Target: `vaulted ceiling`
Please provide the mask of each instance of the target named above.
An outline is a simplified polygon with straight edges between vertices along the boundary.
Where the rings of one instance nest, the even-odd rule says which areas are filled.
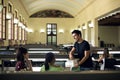
[[[57,10],[65,12],[73,16],[75,16],[85,7],[93,1],[95,0],[21,0],[22,3],[25,9],[29,16],[30,16],[37,12],[47,10]]]
[[[48,13],[52,15],[52,17],[56,17],[57,16],[61,17],[62,16],[57,14],[59,13],[63,15],[66,15],[67,12],[69,16],[73,16],[74,17],[82,10],[88,5],[92,3],[92,2],[96,0],[21,0],[21,2],[25,9],[27,13],[31,18],[31,16],[33,17],[37,16],[38,17],[42,17],[40,16],[45,17],[47,16],[45,15],[46,16],[41,16],[45,14],[42,14],[45,12],[46,15],[48,12],[49,10],[50,12]],[[118,13],[108,17],[103,18],[100,20],[98,22],[99,25],[108,26],[120,26],[120,12]],[[54,14],[53,12],[58,12]]]

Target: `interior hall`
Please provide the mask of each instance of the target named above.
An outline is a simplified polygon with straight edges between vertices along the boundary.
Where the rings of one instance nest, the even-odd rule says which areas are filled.
[[[74,77],[85,80],[91,79],[95,80],[95,78],[99,80],[103,79],[103,80],[107,79],[111,80],[113,78],[119,80],[120,68],[120,0],[0,0],[0,78],[3,80],[11,80],[9,79],[17,80],[20,78],[21,80],[25,80],[27,79],[32,80],[36,78],[45,77],[41,79],[45,80],[52,79],[51,75],[55,76],[55,79],[62,80],[60,79],[67,80],[73,80]],[[45,66],[46,57],[48,53],[53,53],[55,66],[59,64],[62,68],[62,71],[51,71],[48,74],[48,71],[42,72],[42,67]],[[21,49],[24,50],[23,53],[29,54],[29,57],[27,59],[24,54],[24,61],[25,66],[28,62],[27,68],[20,71],[16,71],[16,67],[18,59],[18,55]],[[87,70],[90,65],[90,60],[88,65],[83,63],[88,60],[88,56],[91,58],[93,66],[87,71],[85,66],[85,71],[82,71],[83,65],[87,66]],[[88,45],[84,44],[84,48],[83,57],[81,50],[83,50],[83,47],[80,47],[84,41],[88,43]],[[31,70],[29,71],[28,69],[31,65]],[[49,68],[52,70],[53,66],[51,69],[49,62]],[[66,74],[62,77],[58,77],[64,74]],[[5,75],[7,79],[3,79]],[[106,58],[106,53],[109,53]],[[26,77],[21,77],[26,74]],[[100,61],[102,55],[103,59]],[[76,68],[76,61],[78,66]],[[92,74],[97,75],[93,77],[93,76]],[[85,78],[86,75],[89,78]],[[106,77],[101,77],[104,75]],[[106,75],[110,75],[109,77]],[[70,76],[69,78],[66,76]],[[21,53],[22,54],[22,50]]]

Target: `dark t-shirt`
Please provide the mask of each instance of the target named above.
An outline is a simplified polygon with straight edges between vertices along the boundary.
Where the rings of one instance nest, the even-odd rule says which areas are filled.
[[[84,40],[82,40],[84,41],[80,43],[76,42],[75,41],[74,47],[76,51],[78,53],[78,57],[80,61],[84,56],[84,52],[86,51],[89,51],[90,50],[90,46],[88,42]],[[91,56],[89,56],[87,60],[82,64],[80,65],[81,67],[90,68],[93,66]]]

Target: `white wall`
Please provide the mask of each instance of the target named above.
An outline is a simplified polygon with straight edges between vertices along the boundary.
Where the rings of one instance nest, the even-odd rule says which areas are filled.
[[[120,7],[120,0],[94,0],[93,2],[89,4],[89,5],[79,12],[77,16],[76,17],[76,24],[74,24],[78,26],[79,24],[82,28],[82,24],[87,24],[89,20],[90,21],[93,21],[94,23],[94,35],[93,33],[94,39],[92,39],[96,42],[94,42],[95,46],[98,46],[98,29],[97,18],[102,16]],[[89,36],[89,34],[86,35]]]
[[[98,34],[100,38],[100,40],[104,41],[106,44],[115,44],[115,46],[118,46],[120,42],[119,43],[120,39],[120,36],[119,38],[120,32],[120,28],[117,26],[99,26],[99,27],[98,31],[99,29]]]
[[[34,43],[38,42],[36,43],[41,42],[42,44],[46,44],[46,27],[47,23],[53,23],[57,24],[57,44],[62,44],[73,43],[73,39],[71,34],[71,30],[75,29],[77,27],[74,26],[75,22],[74,18],[30,18],[29,21],[29,26],[30,24],[29,28],[33,29],[34,32],[33,33],[29,33],[28,36],[28,43]],[[44,29],[45,31],[45,33],[40,33],[40,29]],[[62,29],[64,30],[64,33],[59,33],[59,30]]]

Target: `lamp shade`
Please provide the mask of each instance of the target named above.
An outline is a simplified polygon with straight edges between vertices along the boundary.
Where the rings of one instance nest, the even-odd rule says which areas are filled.
[[[12,14],[11,13],[7,13],[6,19],[7,17],[7,19],[11,19],[12,18]]]
[[[32,29],[28,29],[28,33],[29,31],[30,33],[34,31]]]
[[[18,24],[19,27],[22,27],[23,25],[20,21]]]
[[[59,33],[64,33],[64,31],[65,30],[61,29],[60,28]]]
[[[46,31],[43,29],[41,29],[40,32],[43,33]]]
[[[25,29],[25,25],[20,26],[23,28],[21,29]]]
[[[17,18],[14,18],[14,22],[16,25],[19,21]]]

